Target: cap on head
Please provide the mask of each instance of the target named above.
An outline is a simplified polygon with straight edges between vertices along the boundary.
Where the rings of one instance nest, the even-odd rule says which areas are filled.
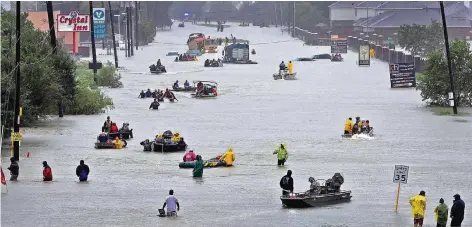
[[[84,160],[80,160],[80,164],[83,165],[84,164]]]
[[[352,120],[351,116],[350,118],[349,116],[349,120]]]
[[[356,120],[359,120],[361,118],[358,116],[357,115]]]
[[[453,197],[457,200],[459,200],[460,199],[460,195],[459,194],[455,194]]]
[[[47,162],[45,161],[44,160],[42,164],[45,166],[47,165]]]
[[[444,199],[442,197],[439,201],[439,203],[444,203]]]
[[[290,170],[288,170],[287,173],[288,176],[291,176],[292,175],[292,171]]]
[[[420,191],[419,195],[425,196],[425,191]]]
[[[16,159],[15,157],[11,157],[10,159],[12,162],[17,160]]]
[[[173,195],[174,193],[175,192],[171,189],[170,191],[169,189],[169,195]]]
[[[107,116],[107,120],[111,119],[110,118],[110,116]]]

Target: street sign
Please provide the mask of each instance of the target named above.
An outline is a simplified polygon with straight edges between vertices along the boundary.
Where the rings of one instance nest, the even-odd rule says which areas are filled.
[[[347,53],[347,38],[332,38],[331,41],[331,52],[332,54],[343,53]]]
[[[390,37],[388,37],[387,41],[390,45],[392,43],[393,39]]]
[[[409,166],[399,165],[395,165],[394,175],[393,180],[394,183],[405,184],[407,183],[408,176]]]
[[[11,135],[11,140],[16,142],[17,141],[22,141],[23,137],[23,134],[20,132],[12,132]]]
[[[57,17],[57,28],[58,32],[86,32],[90,31],[90,27],[89,16],[88,14],[80,15],[78,11],[74,10],[73,10],[66,14],[58,14]]]
[[[416,81],[414,63],[398,63],[389,65],[390,73],[391,88],[407,88],[416,87]]]
[[[94,30],[94,37],[98,39],[102,39],[105,38],[106,28],[105,17],[106,19],[105,8],[93,8],[93,12]]]
[[[370,54],[369,45],[361,45],[359,46],[358,65],[361,66],[370,66]]]

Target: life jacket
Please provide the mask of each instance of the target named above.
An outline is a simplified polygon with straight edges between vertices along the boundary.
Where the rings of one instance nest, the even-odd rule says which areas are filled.
[[[48,165],[45,169],[44,167],[43,174],[43,176],[45,180],[52,180],[53,176],[52,175],[52,171],[50,167]]]
[[[117,139],[119,140],[114,140],[113,143],[114,144],[116,149],[122,149],[123,145],[121,140]]]
[[[110,133],[114,133],[118,132],[118,127],[116,125],[112,125],[110,129]]]

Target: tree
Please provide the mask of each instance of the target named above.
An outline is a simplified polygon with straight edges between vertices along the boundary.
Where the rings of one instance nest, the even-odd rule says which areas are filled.
[[[138,28],[139,34],[139,45],[146,45],[154,41],[154,39],[156,35],[156,28],[149,19],[144,18],[139,21],[139,30]]]
[[[402,25],[398,33],[398,42],[401,47],[415,55],[418,55],[422,57],[427,57],[428,53],[437,50],[443,46],[442,43],[444,42],[442,29],[442,25],[434,20],[429,26],[416,24],[408,25]]]
[[[421,90],[421,95],[424,101],[431,105],[444,106],[448,106],[448,94],[450,91],[450,82],[447,61],[442,51],[434,51],[429,53],[425,68],[424,76],[418,83],[417,90]],[[472,106],[472,53],[470,50],[470,45],[466,41],[458,40],[452,41],[450,46],[452,67],[454,78],[454,85],[455,87],[457,106]]]

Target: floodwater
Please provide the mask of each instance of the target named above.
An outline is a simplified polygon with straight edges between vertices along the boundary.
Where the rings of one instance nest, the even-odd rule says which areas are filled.
[[[425,189],[428,201],[425,224],[432,226],[434,222],[434,207],[442,196],[450,207],[455,193],[460,193],[467,204],[471,198],[472,162],[470,136],[472,132],[471,117],[434,116],[424,105],[418,92],[411,89],[390,90],[387,64],[373,60],[371,67],[356,67],[357,54],[349,52],[342,63],[321,60],[314,62],[296,62],[294,68],[299,79],[294,81],[274,81],[272,77],[282,59],[286,61],[299,57],[328,52],[330,47],[308,47],[273,28],[241,27],[234,25],[217,34],[216,29],[187,24],[185,28],[174,27],[171,31],[159,32],[154,43],[137,51],[134,57],[125,60],[123,51],[120,52],[120,64],[130,71],[122,73],[124,88],[105,90],[114,100],[115,108],[106,114],[89,116],[67,116],[61,119],[54,118],[43,127],[25,129],[25,140],[21,148],[20,175],[18,182],[8,182],[8,194],[2,186],[2,226],[258,226],[410,226],[412,222],[408,198]],[[172,62],[174,57],[165,57],[167,51],[185,51],[188,33],[201,32],[213,36],[233,36],[250,40],[258,54],[250,57],[259,65],[226,65],[222,68],[203,68],[204,55],[199,62]],[[343,173],[345,180],[344,189],[352,190],[352,202],[311,209],[288,209],[281,206],[279,181],[289,168],[293,171],[296,191],[305,191],[309,188],[308,177],[325,179],[337,172]],[[139,142],[167,129],[180,132],[193,150],[207,159],[222,153],[231,145],[237,157],[233,168],[204,169],[204,179],[194,180],[190,169],[178,169],[183,153],[144,153]],[[140,89],[170,87],[175,80],[198,80],[216,80],[219,85],[219,97],[211,100],[194,100],[187,94],[176,94],[180,102],[163,104],[159,111],[148,110],[151,99],[137,99]],[[117,123],[129,122],[135,136],[124,150],[94,150],[93,144],[103,122],[108,114]],[[372,140],[341,140],[344,121],[349,116],[369,119],[376,132],[376,138]],[[169,189],[174,189],[182,207],[178,218],[158,218],[156,210],[162,206]],[[410,165],[408,184],[402,185],[398,214],[393,212],[397,185],[392,183],[394,164]],[[287,143],[289,155],[286,167],[278,168],[272,151],[282,142]],[[81,158],[92,168],[88,183],[79,183],[74,171]],[[151,75],[146,73],[150,64],[155,63],[159,57],[170,73],[166,75]],[[54,182],[41,183],[42,160],[47,160],[53,170]],[[9,150],[3,150],[2,155],[4,170],[9,164]],[[469,205],[463,225],[472,225]],[[99,56],[100,60],[112,59],[112,56]],[[32,153],[29,159],[24,158],[27,152]],[[457,118],[468,120],[458,123]]]

